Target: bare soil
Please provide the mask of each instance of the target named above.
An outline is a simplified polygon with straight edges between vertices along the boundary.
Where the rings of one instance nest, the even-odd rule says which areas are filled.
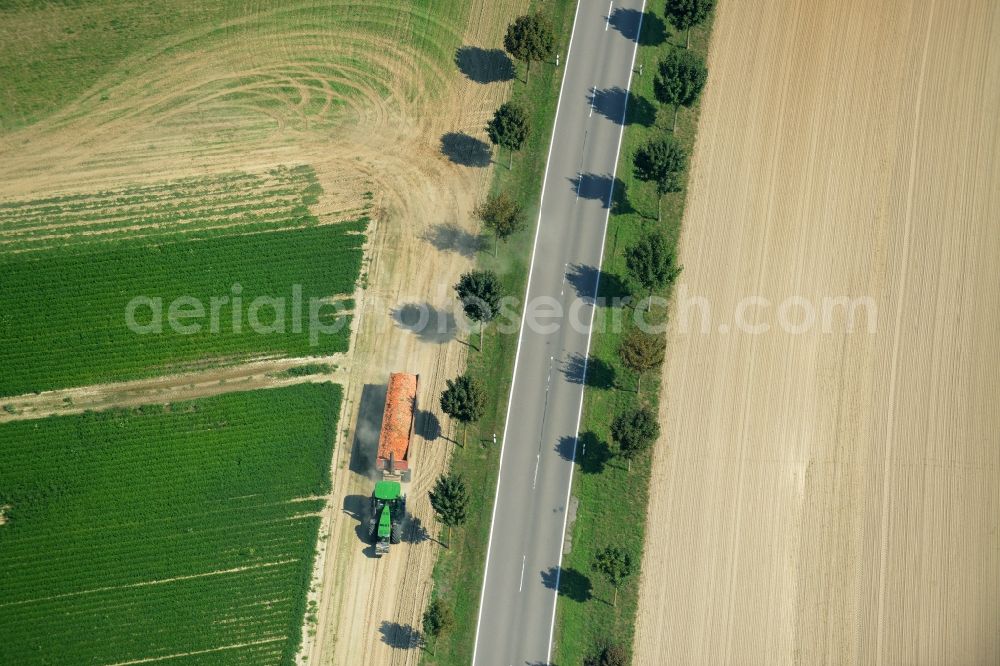
[[[471,267],[480,240],[470,212],[488,188],[491,170],[454,164],[441,158],[439,139],[444,133],[457,132],[485,140],[483,127],[497,105],[507,96],[509,83],[476,84],[456,71],[450,75],[449,101],[440,109],[424,109],[413,132],[424,139],[407,159],[436,167],[436,174],[419,174],[398,191],[402,195],[384,203],[388,218],[406,221],[402,224],[381,224],[374,238],[369,286],[359,301],[358,329],[354,339],[342,421],[347,426],[337,448],[333,504],[325,526],[326,550],[319,564],[322,569],[317,630],[306,652],[306,663],[319,665],[362,664],[417,664],[420,654],[416,641],[432,585],[431,574],[441,544],[427,495],[437,476],[445,470],[456,437],[437,403],[445,381],[462,372],[468,348],[450,315],[454,311],[452,286],[462,271]],[[413,517],[403,542],[382,559],[374,559],[372,547],[360,539],[365,502],[374,488],[370,468],[378,423],[369,418],[358,424],[359,412],[380,416],[385,385],[392,370],[419,374],[417,434],[410,453],[414,472],[406,509]],[[475,1],[464,44],[496,49],[507,21],[526,7],[521,0],[492,3]],[[408,329],[411,306],[424,307],[430,314],[431,333],[418,334]]]
[[[985,664],[1000,662],[1000,407],[1000,347],[996,340],[1000,317],[1000,224],[1000,47],[1000,4],[987,0],[723,0],[718,8],[680,252],[685,269],[674,308],[664,375],[663,435],[655,455],[635,646],[635,664],[802,663],[865,663]],[[800,296],[819,311],[823,298],[870,297],[877,310],[876,329],[869,334],[863,313],[852,332],[841,315],[825,333],[819,321],[805,332],[780,327],[779,303]],[[753,334],[732,327],[737,306],[746,296],[762,296],[773,305],[746,311],[752,321],[772,324],[769,332]],[[708,331],[700,333],[698,307],[687,307],[690,329],[682,330],[684,295],[706,297],[712,312]],[[804,305],[785,312],[792,323],[804,322]]]

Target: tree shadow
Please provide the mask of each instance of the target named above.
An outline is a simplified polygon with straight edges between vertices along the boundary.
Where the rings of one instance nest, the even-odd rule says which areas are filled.
[[[473,258],[478,251],[483,247],[484,239],[480,234],[472,233],[453,223],[443,223],[432,226],[422,235],[422,239],[432,244],[436,249],[446,252],[456,252],[467,258]]]
[[[588,357],[578,353],[572,353],[563,365],[562,371],[569,382],[600,389],[610,389],[615,387],[616,372],[614,367],[606,361],[592,355]]]
[[[631,92],[629,92],[626,118],[626,125],[638,124],[644,127],[652,127],[656,120],[657,108],[648,100],[644,97]]]
[[[652,127],[656,119],[656,107],[645,98],[615,85],[615,87],[603,89],[592,88],[588,101],[595,111],[617,124],[637,124],[647,127]]]
[[[608,25],[621,33],[627,40],[638,40],[640,36],[640,22],[645,20],[640,11],[633,9],[619,8],[615,8],[607,19]]]
[[[372,479],[376,478],[374,464],[377,455],[377,451],[387,390],[387,385],[365,384],[359,400],[358,416],[356,424],[349,465],[350,470],[355,473]]]
[[[497,48],[489,49],[465,45],[457,49],[455,55],[455,62],[460,71],[473,82],[485,84],[514,80],[515,70],[513,62],[505,51]]]
[[[598,296],[602,301],[602,305],[613,306],[620,306],[627,304],[627,299],[631,299],[631,290],[627,282],[619,275],[602,270],[598,287]]]
[[[577,437],[570,435],[565,435],[560,437],[555,446],[554,449],[559,456],[566,461],[573,462],[575,458],[575,448]]]
[[[619,275],[603,270],[599,271],[596,267],[580,264],[571,264],[565,277],[568,283],[573,287],[579,298],[593,301],[595,295],[601,299],[600,306],[617,306],[622,305],[625,298],[631,295],[628,285]]]
[[[429,531],[419,518],[414,516],[407,519],[408,524],[403,531],[402,540],[404,543],[419,544],[432,539]]]
[[[606,174],[602,175],[590,173],[581,173],[576,176],[568,179],[577,195],[581,198],[592,199],[601,201],[604,208],[609,208],[613,185],[617,188],[618,179]]]
[[[582,264],[571,264],[568,268],[566,275],[566,279],[576,292],[577,296],[583,299],[588,299],[592,300],[596,295],[598,284],[598,277],[600,272],[596,267]]]
[[[546,588],[554,590],[558,588],[559,595],[576,602],[583,603],[590,600],[592,596],[592,584],[588,576],[573,568],[566,568],[553,567],[541,572],[542,583]]]
[[[367,557],[371,559],[376,558],[375,548],[368,536],[366,524],[368,517],[370,498],[363,495],[348,495],[344,498],[342,510],[353,519],[358,521],[355,527],[355,532],[357,537],[360,542],[366,545],[362,552]]]
[[[639,36],[639,44],[643,46],[657,46],[663,43],[667,40],[668,36],[667,26],[663,18],[653,11],[647,11],[642,18],[641,32]]]
[[[590,430],[579,435],[577,447],[576,461],[580,468],[581,472],[588,474],[601,474],[614,456],[606,442]]]
[[[420,632],[410,624],[405,625],[395,622],[383,621],[379,629],[383,642],[391,647],[399,649],[411,649],[418,648],[422,643],[422,638]]]
[[[616,178],[611,209],[612,214],[617,215],[633,214],[638,212],[632,205],[628,195],[626,184],[620,179]]]
[[[447,439],[444,435],[442,426],[439,418],[434,412],[427,410],[418,410],[415,417],[415,434],[430,442],[436,441],[439,437]]]
[[[448,132],[441,137],[441,151],[451,162],[464,166],[482,168],[489,166],[492,161],[492,154],[489,146],[486,142],[464,133],[456,132]]]
[[[440,310],[427,303],[409,303],[392,310],[392,318],[399,327],[416,334],[421,341],[439,344],[444,344],[454,339],[457,329],[456,319],[453,313]]]

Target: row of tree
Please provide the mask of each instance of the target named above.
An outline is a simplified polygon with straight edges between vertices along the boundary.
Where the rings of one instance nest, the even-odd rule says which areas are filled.
[[[659,61],[653,83],[654,96],[662,104],[671,106],[673,111],[669,134],[662,132],[655,135],[634,154],[633,163],[636,177],[640,180],[653,183],[657,189],[658,199],[657,221],[661,219],[662,197],[668,193],[680,191],[682,184],[682,175],[687,165],[687,155],[674,136],[679,108],[683,107],[690,108],[698,100],[707,80],[707,68],[702,58],[688,50],[675,48],[670,50],[664,58]],[[666,17],[678,28],[689,32],[691,27],[704,21],[714,7],[715,0],[667,0]]]
[[[525,82],[527,85],[532,62],[540,62],[551,57],[555,50],[556,42],[554,31],[547,17],[540,13],[522,15],[508,26],[504,39],[504,47],[513,58],[526,63],[526,73]],[[498,108],[485,128],[492,145],[508,149],[510,154],[508,168],[512,169],[513,153],[523,147],[530,133],[530,125],[527,109],[515,102],[506,102]]]
[[[690,28],[703,22],[714,8],[715,0],[667,0],[665,13],[668,20],[677,28],[686,32],[685,49],[673,49],[659,62],[653,83],[654,93],[658,102],[674,107],[669,133],[659,132],[637,150],[633,157],[634,173],[639,180],[654,183],[657,193],[657,222],[661,221],[662,198],[667,193],[680,191],[688,157],[674,135],[679,107],[692,107],[697,100],[707,80],[707,70],[702,58],[687,50],[690,43]],[[664,236],[656,230],[644,235],[633,245],[625,250],[626,267],[632,280],[646,290],[648,295],[670,286],[681,271]],[[632,459],[648,450],[660,435],[660,427],[655,414],[646,406],[624,408],[611,422],[610,435],[620,455],[628,461],[630,471]],[[618,349],[620,362],[638,375],[636,391],[640,391],[643,374],[660,366],[665,356],[665,338],[633,329],[624,336]],[[637,563],[628,549],[611,544],[596,551],[592,566],[614,589],[614,605],[620,587],[636,573]],[[628,662],[627,651],[620,646],[608,642],[586,661],[586,666],[625,666]]]
[[[467,317],[480,324],[480,351],[483,345],[483,328],[498,315],[504,289],[498,275],[492,270],[474,270],[462,275],[454,288]],[[509,25],[504,40],[504,46],[513,58],[526,63],[526,85],[530,74],[531,63],[547,59],[554,53],[556,39],[550,23],[544,15],[538,13],[520,16]],[[482,383],[468,374],[446,381],[446,387],[439,398],[442,412],[463,424],[463,447],[467,436],[468,425],[482,418],[486,410],[487,392]],[[470,494],[468,487],[461,475],[451,472],[439,477],[429,494],[430,504],[437,518],[448,530],[449,542],[451,528],[465,524]],[[498,108],[485,128],[492,145],[509,150],[508,168],[512,170],[513,154],[524,146],[530,133],[529,117],[525,108],[516,102],[506,102]],[[521,205],[506,192],[488,198],[475,209],[474,214],[494,236],[494,257],[498,251],[499,241],[504,241],[526,226]],[[436,638],[453,623],[452,611],[440,597],[431,601],[422,618],[422,629],[425,636]]]

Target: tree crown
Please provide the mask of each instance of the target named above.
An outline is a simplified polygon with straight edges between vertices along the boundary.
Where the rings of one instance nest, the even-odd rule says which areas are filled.
[[[654,232],[641,237],[636,244],[627,248],[625,252],[626,265],[631,277],[644,288],[649,290],[662,288],[674,281],[682,269],[675,265],[675,258],[662,234]]]
[[[453,621],[453,615],[451,609],[439,598],[435,598],[424,612],[422,620],[422,629],[425,634],[436,638],[444,631],[452,625]]]
[[[442,475],[438,478],[433,489],[429,493],[431,506],[442,523],[449,527],[459,526],[465,522],[469,495],[468,489],[463,479],[460,475],[452,473],[446,476]]]
[[[496,145],[512,150],[520,150],[526,140],[530,130],[527,114],[523,108],[514,102],[506,102],[497,109],[493,117],[486,126],[486,131],[491,142]]]
[[[643,332],[638,329],[633,329],[623,339],[619,348],[619,355],[624,365],[635,372],[642,373],[657,367],[663,362],[665,355],[665,338],[661,335],[654,335]]]
[[[551,55],[555,47],[555,37],[550,23],[542,14],[529,14],[518,17],[510,24],[504,38],[504,47],[515,58],[525,62],[540,61]]]
[[[627,653],[624,648],[616,644],[611,644],[604,647],[600,652],[584,661],[584,666],[629,666],[629,662]]]
[[[704,87],[707,77],[707,69],[702,58],[688,50],[673,49],[659,62],[657,74],[654,79],[654,92],[657,98],[661,103],[674,105],[691,106],[697,99]]]
[[[497,195],[489,198],[475,209],[474,214],[499,238],[505,240],[524,226],[524,221],[521,206],[504,191]]]
[[[681,185],[680,173],[684,170],[686,163],[686,155],[683,149],[671,136],[661,135],[653,138],[637,150],[634,158],[635,174],[641,180],[655,183],[660,195],[681,190]]]
[[[660,434],[660,427],[654,414],[648,408],[640,408],[617,415],[611,426],[611,437],[618,445],[623,456],[630,459],[649,447]]]
[[[491,270],[476,270],[462,275],[459,281],[454,287],[462,303],[465,314],[471,319],[478,322],[490,322],[499,311],[500,302],[504,294],[503,288],[498,276]]]
[[[634,573],[634,563],[630,553],[621,548],[613,546],[608,546],[597,552],[594,562],[594,568],[603,574],[614,587],[618,587]]]
[[[442,411],[464,423],[469,423],[477,420],[484,415],[486,403],[486,393],[484,388],[478,381],[467,375],[462,375],[453,380],[446,380],[447,388],[442,392],[440,400]]]
[[[685,30],[701,23],[708,17],[715,5],[715,0],[666,0],[665,15],[674,26],[681,30]]]

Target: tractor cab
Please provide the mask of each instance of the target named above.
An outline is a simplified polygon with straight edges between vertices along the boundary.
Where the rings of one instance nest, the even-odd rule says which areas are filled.
[[[397,544],[401,541],[402,527],[402,522],[405,515],[405,506],[406,498],[402,491],[400,482],[384,480],[376,483],[371,500],[371,509],[368,530],[370,539],[375,543],[375,555],[379,557],[389,552],[390,544]]]

